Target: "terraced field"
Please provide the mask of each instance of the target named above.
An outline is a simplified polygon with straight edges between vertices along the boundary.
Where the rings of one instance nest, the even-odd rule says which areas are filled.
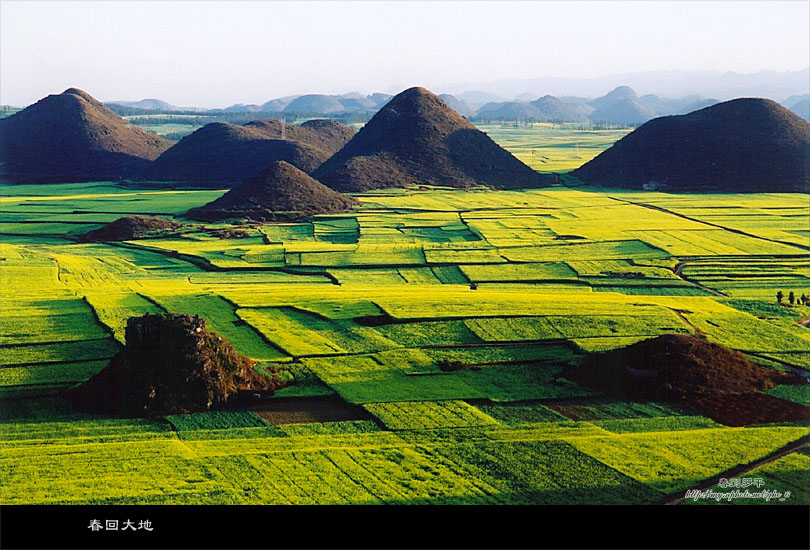
[[[740,464],[749,464],[810,433],[806,421],[731,428],[672,403],[616,403],[565,378],[564,369],[586,355],[666,333],[696,333],[746,353],[769,369],[793,370],[810,368],[810,308],[797,302],[810,292],[810,247],[806,195],[674,195],[559,187],[508,192],[413,189],[367,193],[358,211],[302,223],[239,227],[244,237],[218,238],[216,230],[232,227],[187,222],[180,213],[218,197],[223,191],[138,189],[100,181],[95,184],[0,187],[0,503],[294,503],[315,504],[352,503],[654,503]],[[127,317],[164,311],[203,315],[213,329],[264,368],[284,368],[294,383],[254,409],[148,419],[111,418],[77,413],[60,393],[98,372],[121,347]],[[184,222],[182,231],[161,238],[102,244],[79,243],[76,236],[133,212],[169,216]],[[808,486],[805,455],[792,455],[755,470],[776,488]],[[773,398],[808,405],[807,386],[782,385],[767,392]]]

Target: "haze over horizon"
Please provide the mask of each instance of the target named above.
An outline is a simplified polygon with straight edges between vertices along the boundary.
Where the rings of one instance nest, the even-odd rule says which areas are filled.
[[[516,94],[521,81],[536,81],[539,93],[565,94],[565,84],[593,78],[596,96],[608,91],[605,76],[650,71],[713,71],[749,74],[761,71],[799,71],[810,67],[810,3],[800,2],[440,2],[28,2],[4,0],[0,3],[0,103],[24,106],[75,85],[104,101],[159,98],[179,106],[214,108],[240,103],[259,103],[281,96],[310,93],[393,92],[419,84],[439,93],[475,89],[476,84],[517,82]]]

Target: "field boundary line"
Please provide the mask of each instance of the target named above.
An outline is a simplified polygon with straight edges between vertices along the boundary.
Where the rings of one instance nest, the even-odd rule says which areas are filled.
[[[613,200],[646,208],[658,211],[691,221],[720,229],[733,233],[773,243],[789,246],[810,252],[810,247],[785,241],[763,237],[740,230],[727,227],[714,223],[702,220],[674,212],[661,207],[650,204],[630,201],[625,199],[621,199],[607,195],[607,197]]]

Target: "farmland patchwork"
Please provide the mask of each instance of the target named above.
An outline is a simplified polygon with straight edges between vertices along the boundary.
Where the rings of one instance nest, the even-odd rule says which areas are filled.
[[[656,503],[742,464],[771,488],[794,493],[789,503],[808,503],[807,454],[793,453],[767,463],[760,460],[810,435],[806,416],[783,422],[740,425],[732,415],[708,418],[686,403],[620,402],[570,380],[566,371],[586,356],[668,333],[695,335],[743,352],[766,368],[789,373],[810,368],[810,307],[800,300],[810,293],[810,235],[807,230],[806,196],[793,194],[689,195],[560,187],[515,192],[418,188],[367,192],[355,212],[320,216],[310,222],[237,226],[188,222],[180,213],[218,198],[224,190],[135,189],[110,183],[0,186],[0,503],[215,503],[219,504],[500,503]],[[232,410],[146,419],[118,418],[77,412],[62,396],[63,391],[99,372],[124,345],[126,319],[148,313],[196,314],[262,371],[281,372],[291,383],[269,399]],[[163,215],[184,222],[180,232],[126,242],[84,243],[77,236],[129,214]],[[781,384],[756,397],[806,411],[810,398],[806,385]],[[538,164],[555,160],[529,146],[520,154]],[[581,135],[582,155],[591,143]]]

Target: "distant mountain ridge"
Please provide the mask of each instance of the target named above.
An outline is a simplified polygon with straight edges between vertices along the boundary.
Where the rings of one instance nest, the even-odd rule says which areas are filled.
[[[639,97],[633,89],[627,86],[620,86],[595,99],[568,96],[563,98],[547,95],[533,101],[489,102],[478,109],[472,117],[477,120],[512,120],[570,122],[592,122],[625,125],[637,125],[659,116],[686,113],[718,102],[713,99],[706,99],[694,94],[678,98],[665,98],[650,94]]]
[[[624,85],[647,94],[654,94],[666,97],[680,97],[693,94],[716,98],[721,101],[741,97],[762,97],[780,99],[796,94],[800,95],[810,92],[810,67],[794,71],[760,71],[752,73],[738,73],[731,71],[705,71],[661,70],[602,75],[597,77],[559,77],[546,75],[537,78],[500,80],[442,84],[435,87],[464,99],[462,92],[466,90],[483,90],[488,94],[501,96],[501,99],[490,99],[486,101],[505,101],[528,91],[537,97],[548,94],[559,97],[563,96],[596,97],[608,90]]]
[[[593,122],[605,122],[617,124],[639,124],[656,117],[656,110],[640,101],[635,91],[627,86],[621,86],[594,100],[589,104],[595,109],[588,116]]]
[[[203,112],[205,109],[194,107],[178,107],[170,104],[163,100],[151,98],[134,101],[108,101],[106,104],[120,105],[126,107],[155,111],[182,111]]]
[[[794,95],[787,98],[781,104],[786,107],[804,119],[810,121],[810,94],[803,94],[801,95]]]
[[[558,98],[547,95],[533,101],[525,102],[516,101],[501,103],[488,103],[479,109],[475,116],[480,119],[514,119],[561,122],[587,122],[589,118],[573,107],[564,103]]]
[[[801,100],[810,96],[810,68],[799,71],[763,71],[747,74],[700,71],[652,71],[588,78],[543,77],[536,79],[516,79],[482,83],[468,83],[466,90],[459,85],[449,85],[441,88],[453,92],[440,95],[452,108],[467,118],[486,120],[555,120],[571,122],[604,122],[615,124],[637,125],[658,116],[683,114],[726,100],[741,97],[762,97],[778,100],[804,118],[810,117],[810,104]],[[235,104],[223,109],[208,109],[209,112],[245,113],[266,112],[338,117],[353,114],[371,117],[393,96],[382,93],[362,94],[355,91],[343,94],[331,95],[314,93],[276,98],[261,104]],[[136,102],[118,100],[115,104],[164,112],[168,109],[184,110],[161,100],[150,99]],[[541,97],[558,99],[568,107],[551,109],[526,106]],[[636,89],[645,90],[645,94],[639,96]]]

